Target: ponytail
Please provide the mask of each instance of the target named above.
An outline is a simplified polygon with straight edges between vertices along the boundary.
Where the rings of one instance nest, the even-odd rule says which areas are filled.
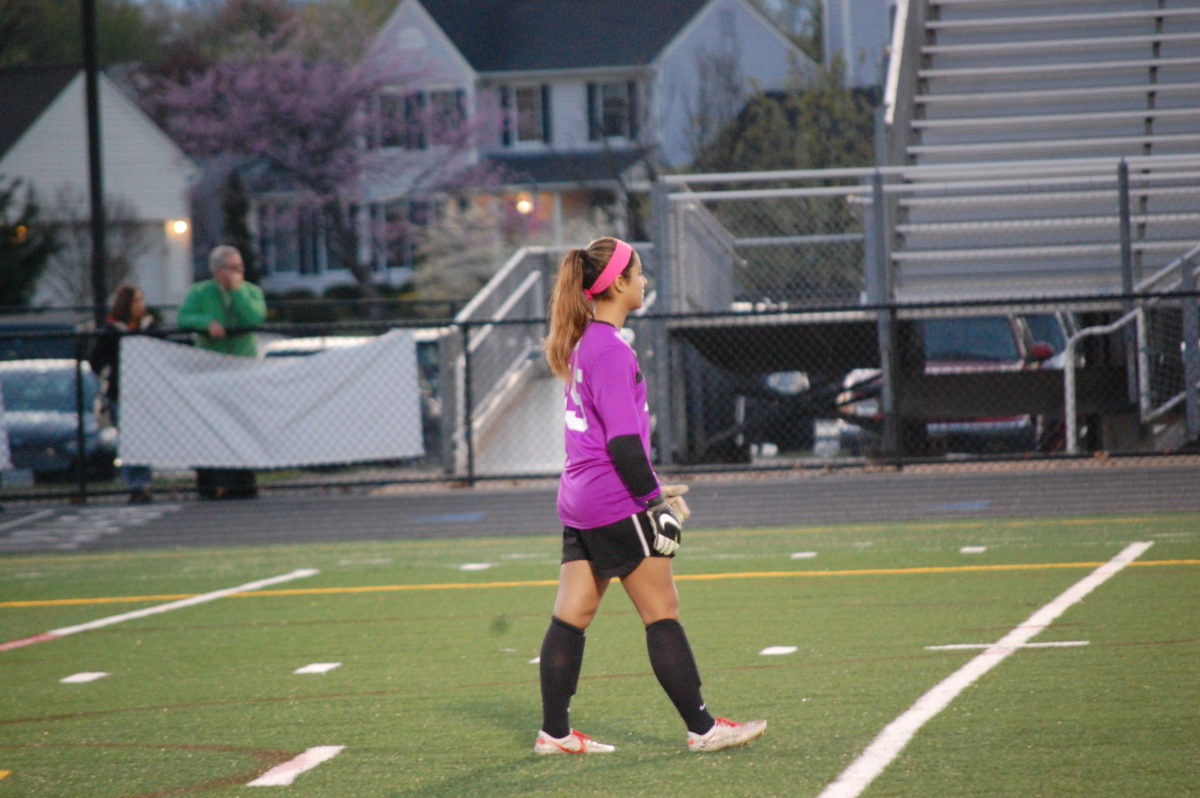
[[[573,249],[566,254],[560,265],[550,304],[550,332],[544,344],[545,355],[552,372],[562,379],[570,381],[569,358],[592,317],[592,308],[584,293],[584,271],[588,264],[587,252],[582,249]]]

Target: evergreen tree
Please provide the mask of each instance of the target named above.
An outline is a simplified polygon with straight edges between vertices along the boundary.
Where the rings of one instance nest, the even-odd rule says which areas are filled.
[[[695,167],[698,172],[760,171],[870,166],[874,164],[874,118],[879,99],[878,90],[849,89],[842,86],[842,65],[836,62],[829,70],[822,69],[810,85],[793,85],[784,91],[760,94],[749,101],[736,120],[699,151]]]
[[[0,306],[21,306],[27,304],[33,292],[36,282],[48,260],[59,248],[53,229],[39,222],[40,210],[32,189],[27,190],[23,202],[18,196],[21,180],[14,180],[7,183],[0,176]]]

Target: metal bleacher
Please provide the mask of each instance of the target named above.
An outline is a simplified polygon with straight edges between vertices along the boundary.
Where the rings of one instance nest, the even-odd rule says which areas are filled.
[[[1130,241],[1134,282],[1170,262],[1196,242],[1200,228],[1200,0],[1074,0],[1069,4],[1048,0],[910,0],[899,5],[887,91],[888,165],[921,168],[907,174],[893,209],[896,222],[891,245],[897,300],[1112,292],[1122,287],[1120,230],[1114,225],[1120,180],[1113,165],[1124,159],[1128,168]]]

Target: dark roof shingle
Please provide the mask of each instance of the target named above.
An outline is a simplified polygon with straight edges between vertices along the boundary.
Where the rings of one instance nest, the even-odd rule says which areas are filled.
[[[648,65],[709,0],[553,0],[419,0],[476,71],[487,72],[557,70]]]
[[[0,158],[6,153],[61,93],[68,84],[81,70],[77,65],[63,66],[16,66],[0,68],[0,126]]]

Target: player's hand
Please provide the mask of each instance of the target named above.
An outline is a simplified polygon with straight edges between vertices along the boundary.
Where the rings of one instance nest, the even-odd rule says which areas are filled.
[[[651,544],[658,553],[665,555],[672,555],[679,549],[682,535],[682,522],[661,493],[646,509],[653,528],[653,537]]]
[[[662,484],[661,489],[663,498],[675,513],[681,522],[687,521],[691,514],[690,508],[682,496],[690,490],[688,486],[684,484]]]

